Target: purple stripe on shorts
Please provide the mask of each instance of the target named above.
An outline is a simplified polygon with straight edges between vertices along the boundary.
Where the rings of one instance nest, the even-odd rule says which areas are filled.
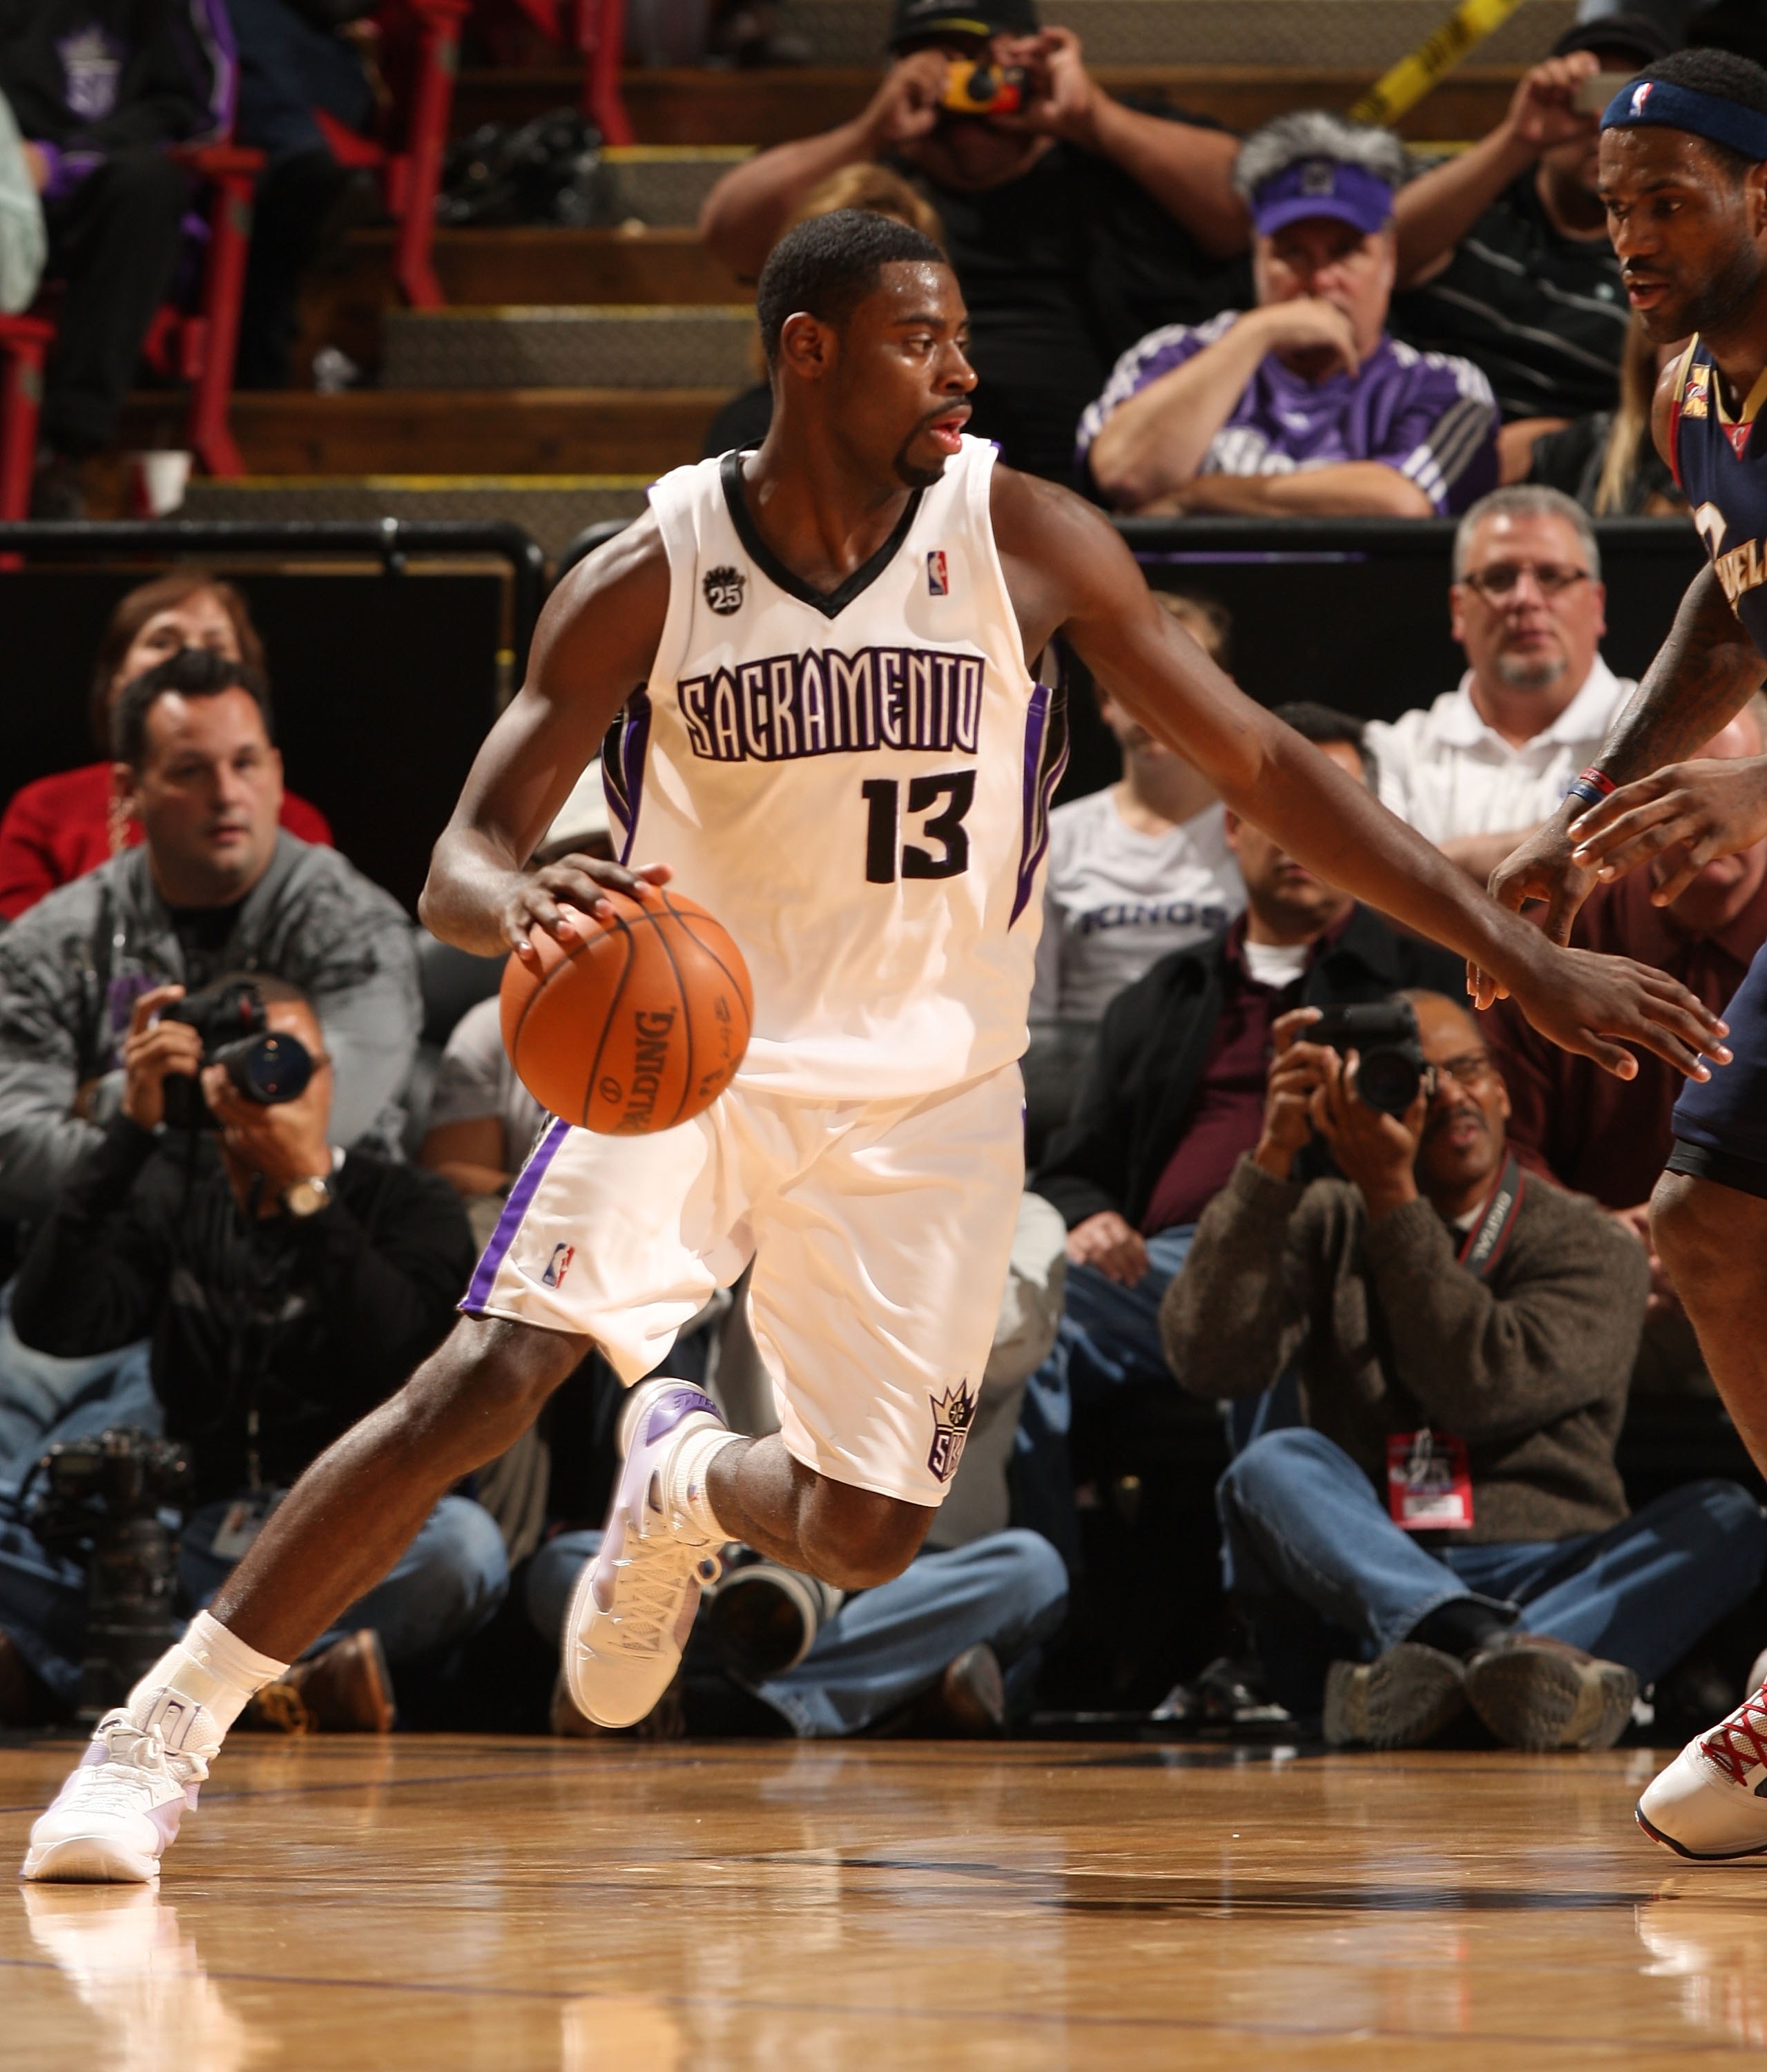
[[[565,1121],[555,1119],[538,1142],[511,1191],[491,1240],[479,1260],[466,1293],[458,1306],[466,1314],[479,1314],[488,1301],[493,1283],[549,1166],[570,1128]]]

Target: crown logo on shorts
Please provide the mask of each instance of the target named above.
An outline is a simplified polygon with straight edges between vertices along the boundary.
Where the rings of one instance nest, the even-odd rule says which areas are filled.
[[[940,1483],[947,1482],[957,1469],[977,1407],[976,1398],[968,1389],[966,1378],[941,1396],[930,1396],[935,1430],[927,1462],[929,1470]]]

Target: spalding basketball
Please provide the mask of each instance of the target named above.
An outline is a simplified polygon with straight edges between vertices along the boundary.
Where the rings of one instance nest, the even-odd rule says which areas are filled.
[[[553,1114],[573,1124],[606,1133],[643,1134],[666,1129],[701,1114],[729,1085],[744,1054],[752,1026],[752,989],[742,956],[721,923],[692,899],[646,884],[634,896],[607,890],[611,915],[578,918],[584,939],[572,948],[538,927],[530,939],[540,954],[537,968],[512,955],[499,989],[504,1046],[524,1085]]]

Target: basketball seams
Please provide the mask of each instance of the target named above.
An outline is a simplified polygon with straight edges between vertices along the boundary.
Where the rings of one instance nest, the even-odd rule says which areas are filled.
[[[692,924],[695,917],[677,908],[665,891],[663,895],[679,926],[705,956],[714,964],[728,981],[738,1003],[747,1003],[750,989],[745,977],[739,977],[714,948],[697,933]],[[752,1032],[752,1013],[745,1004],[745,1026],[742,1046],[745,1050]],[[718,923],[721,932],[727,934]]]
[[[683,972],[675,951],[660,927],[661,915],[651,917],[657,926],[656,941],[668,960],[675,981],[686,1046],[686,1059],[681,1091],[667,1128],[678,1122],[694,1087],[692,1066],[693,1050],[692,1009]],[[665,892],[661,895],[671,916],[679,919]]]
[[[636,948],[628,919],[614,907],[612,913],[625,947],[625,960],[620,973],[607,999],[602,1028],[586,1083],[580,1126],[589,1128],[588,1116],[600,1076],[600,1067],[608,1038],[612,1031],[618,1005],[636,960]]]

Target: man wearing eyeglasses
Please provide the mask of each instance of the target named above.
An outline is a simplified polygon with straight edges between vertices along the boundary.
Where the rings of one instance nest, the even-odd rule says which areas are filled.
[[[1568,784],[1589,763],[1636,684],[1614,675],[1599,653],[1606,602],[1596,542],[1587,515],[1560,491],[1523,485],[1493,491],[1468,510],[1456,533],[1450,604],[1453,630],[1470,664],[1458,688],[1394,722],[1370,724],[1368,738],[1379,763],[1381,801],[1482,882],[1520,841],[1558,808]]]
[[[1520,1170],[1508,1142],[1509,1094],[1468,1007],[1440,993],[1411,993],[1426,1071],[1405,1114],[1387,1114],[1361,1097],[1357,1060],[1308,1039],[1313,1010],[1299,1008],[1276,1021],[1261,1140],[1207,1207],[1160,1314],[1166,1356],[1186,1392],[1221,1401],[1256,1397],[1289,1371],[1299,1377],[1306,1424],[1254,1437],[1226,1471],[1217,1491],[1232,1593],[1253,1626],[1272,1692],[1292,1713],[1321,1718],[1327,1741],[1398,1748],[1429,1741],[1469,1705],[1505,1745],[1534,1749],[1609,1747],[1629,1722],[1633,1700],[1754,1589],[1767,1552],[1767,1523],[1747,1490],[1720,1479],[1687,1483],[1629,1515],[1614,1455],[1650,1283],[1643,1252],[1596,1203]],[[1345,1177],[1299,1183],[1296,1160],[1317,1135]]]

